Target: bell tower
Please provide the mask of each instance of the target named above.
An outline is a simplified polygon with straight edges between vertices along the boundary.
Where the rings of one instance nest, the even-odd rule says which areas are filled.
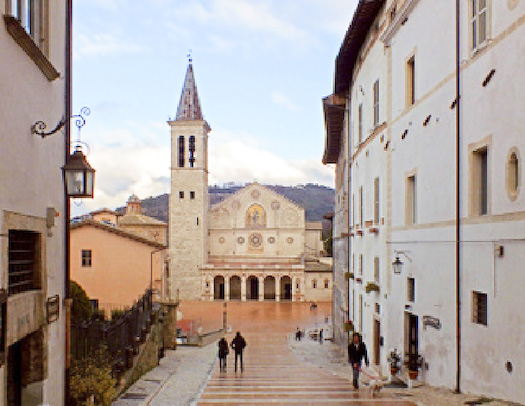
[[[208,251],[208,134],[212,130],[203,117],[197,92],[192,63],[190,59],[175,120],[168,121],[171,131],[171,184],[169,225],[170,233],[169,242],[170,262],[169,286],[171,299],[192,300],[200,300],[202,293],[202,266],[207,262]]]

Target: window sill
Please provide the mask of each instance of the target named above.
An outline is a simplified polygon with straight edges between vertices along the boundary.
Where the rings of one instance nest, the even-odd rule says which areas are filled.
[[[59,77],[59,73],[53,66],[41,50],[35,43],[31,37],[22,26],[18,20],[12,16],[5,15],[4,18],[7,30],[12,37],[39,68],[49,81],[52,81]]]

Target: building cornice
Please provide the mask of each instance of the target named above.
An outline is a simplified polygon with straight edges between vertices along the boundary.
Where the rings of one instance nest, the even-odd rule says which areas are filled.
[[[381,33],[380,39],[386,46],[390,46],[392,38],[396,34],[399,29],[407,20],[408,16],[417,4],[418,4],[419,0],[406,0],[402,7],[396,14],[392,21],[382,34]]]

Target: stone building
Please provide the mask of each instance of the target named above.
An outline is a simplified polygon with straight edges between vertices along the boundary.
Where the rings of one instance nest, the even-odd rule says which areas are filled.
[[[44,139],[30,131],[36,121],[44,121],[51,129],[70,113],[67,106],[69,72],[67,61],[70,56],[66,41],[69,13],[66,1],[57,0],[48,2],[0,0],[1,23],[0,39],[0,284],[0,405],[65,405],[66,337],[67,302],[66,297],[66,227],[68,202],[65,197],[62,169],[69,153],[67,133],[64,129]]]
[[[525,398],[520,360],[525,357],[522,342],[523,315],[518,310],[525,304],[520,288],[525,282],[520,266],[524,259],[525,221],[524,213],[522,152],[525,147],[519,109],[524,103],[525,81],[520,69],[525,49],[525,4],[517,1],[448,0],[437,3],[430,0],[361,0],[358,5],[337,59],[334,97],[346,97],[351,118],[347,129],[339,133],[351,146],[348,157],[352,182],[350,230],[352,241],[350,256],[351,318],[373,352],[374,366],[382,373],[389,374],[387,357],[391,350],[397,349],[405,360],[422,358],[412,367],[420,372],[418,378],[429,384],[520,402]]]
[[[98,308],[109,314],[113,310],[120,310],[130,307],[151,285],[158,300],[168,295],[164,284],[167,256],[167,224],[142,214],[141,203],[136,195],[132,195],[128,201],[125,214],[121,216],[117,212],[107,209],[97,210],[79,221],[71,224],[70,251],[70,263],[71,279],[79,284]]]
[[[286,198],[257,183],[249,185],[223,201],[209,207],[208,198],[208,150],[207,143],[210,127],[203,118],[197,93],[192,64],[189,64],[176,118],[168,123],[171,127],[172,147],[171,190],[170,201],[170,288],[172,297],[184,300],[221,300],[322,301],[331,299],[332,284],[331,265],[328,259],[324,258],[321,237],[322,228],[320,222],[306,222],[304,209]]]

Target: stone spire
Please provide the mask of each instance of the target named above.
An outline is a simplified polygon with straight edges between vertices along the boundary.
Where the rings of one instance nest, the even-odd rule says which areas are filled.
[[[176,121],[199,120],[203,120],[201,109],[196,86],[191,59],[187,69],[184,84],[176,116]]]

